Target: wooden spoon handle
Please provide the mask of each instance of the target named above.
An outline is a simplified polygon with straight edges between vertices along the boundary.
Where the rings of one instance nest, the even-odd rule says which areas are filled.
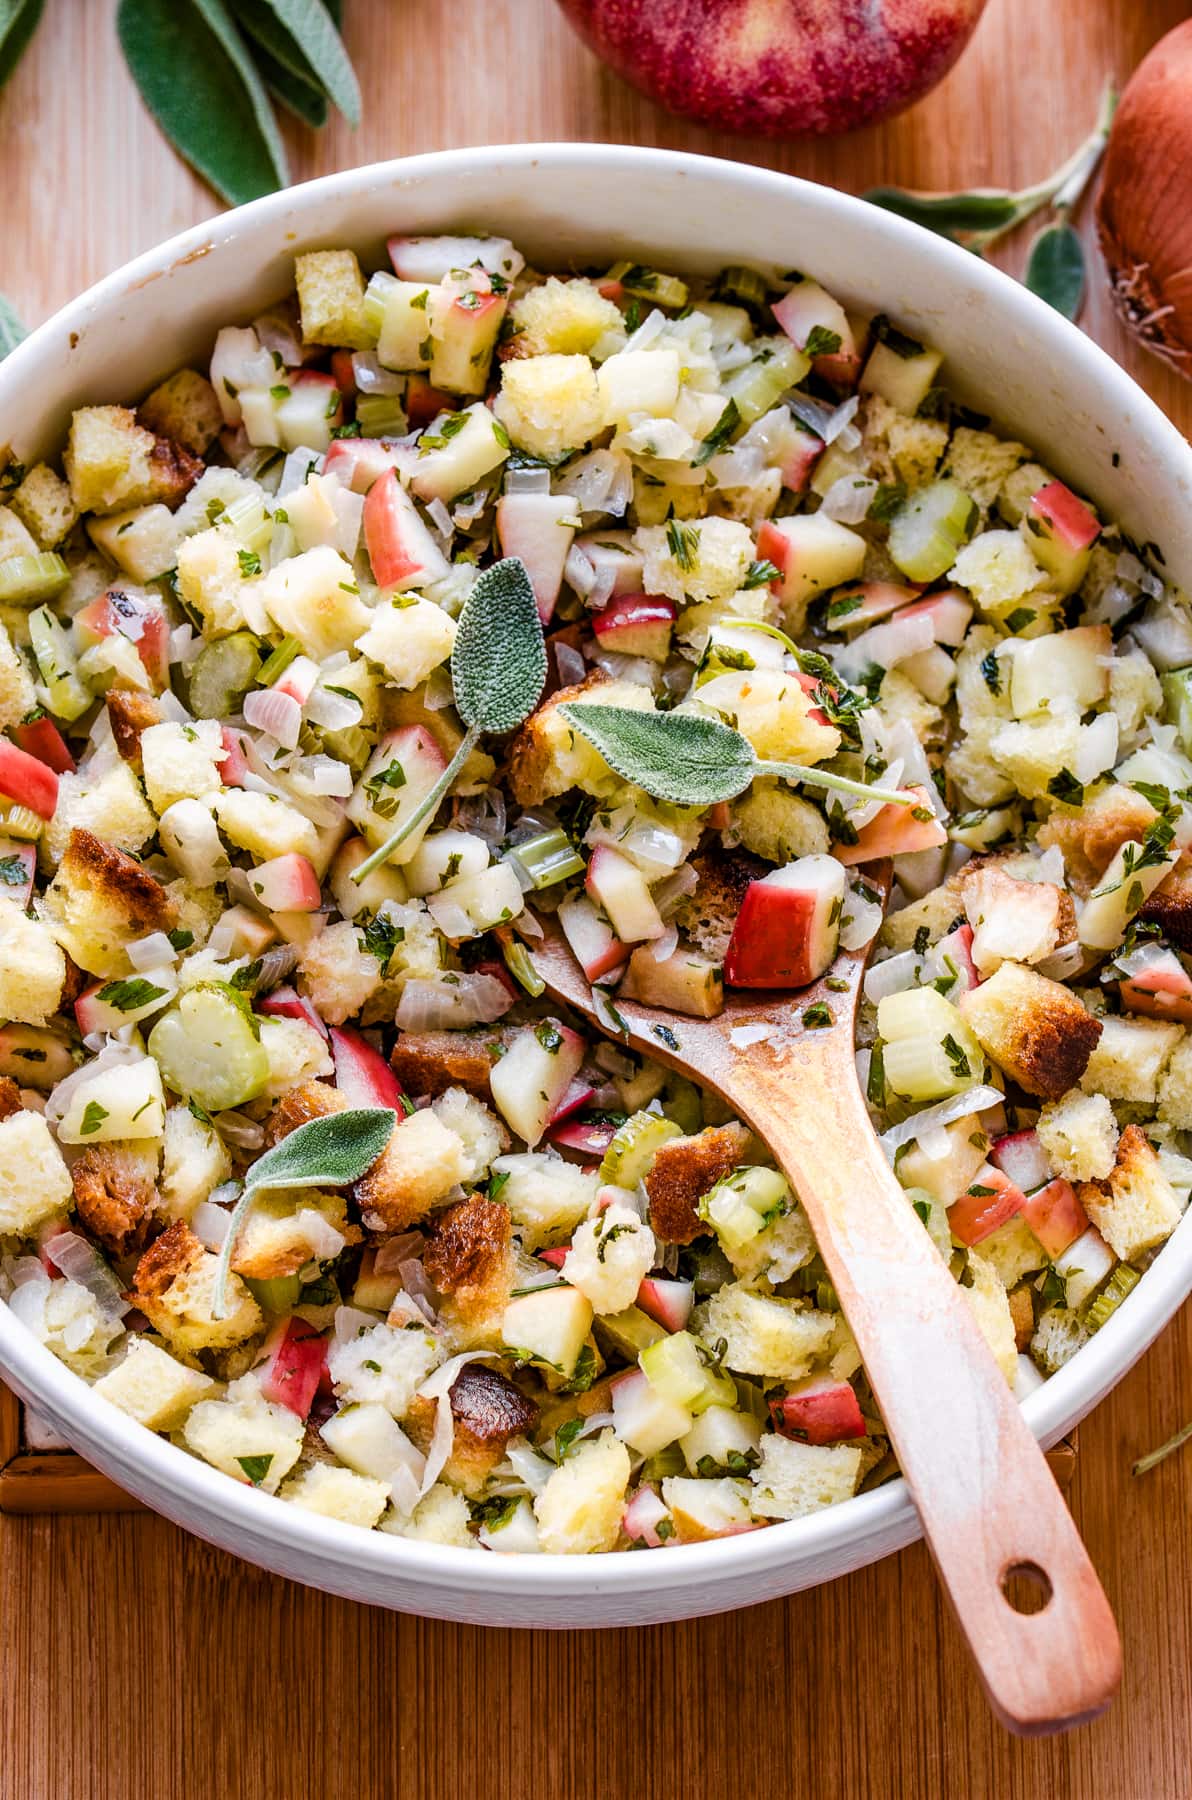
[[[1112,1612],[1077,1530],[1003,1375],[998,1371],[967,1300],[914,1213],[874,1137],[857,1084],[850,1046],[806,1036],[785,1055],[752,1057],[748,1080],[729,1096],[767,1141],[805,1206],[922,1520],[927,1540],[996,1713],[1009,1729],[1028,1736],[1063,1729],[1102,1712],[1119,1686],[1122,1654]],[[1042,1610],[1015,1610],[1032,1591]]]

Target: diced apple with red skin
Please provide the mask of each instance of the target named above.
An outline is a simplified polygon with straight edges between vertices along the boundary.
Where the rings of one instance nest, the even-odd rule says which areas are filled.
[[[605,607],[592,615],[591,623],[596,637],[602,649],[663,663],[668,656],[676,611],[675,603],[665,598],[641,594],[616,597]]]
[[[892,803],[882,807],[872,820],[859,830],[856,844],[834,844],[832,853],[843,865],[850,866],[888,857],[901,856],[944,846],[947,842],[947,833],[932,809],[929,796],[922,786],[911,786],[901,790],[913,796],[915,804],[908,806]],[[930,818],[915,818],[916,811],[931,813]]]
[[[1089,1220],[1072,1184],[1064,1178],[1057,1178],[1027,1196],[1021,1211],[1026,1222],[1048,1256],[1053,1259],[1061,1255],[1089,1229]]]
[[[973,928],[965,922],[939,940],[932,954],[933,963],[939,968],[941,976],[951,974],[946,958],[956,970],[957,979],[954,986],[948,989],[947,997],[955,1003],[959,995],[980,985],[981,977],[972,958]]]
[[[795,678],[804,693],[811,697],[817,696],[819,690],[824,684],[821,677],[802,671],[796,671]],[[817,705],[810,708],[807,716],[813,722],[822,726],[829,726],[831,722],[822,708]],[[835,699],[839,690],[828,686],[826,691]]]
[[[658,1527],[670,1519],[669,1511],[654,1488],[647,1484],[638,1488],[628,1501],[622,1516],[622,1530],[630,1539],[653,1548],[661,1547],[666,1540],[658,1534]]]
[[[300,853],[290,852],[268,860],[250,870],[248,876],[249,884],[255,897],[267,912],[312,912],[318,910],[322,899],[319,881],[308,858]]]
[[[643,575],[643,554],[634,546],[632,533],[610,529],[580,536],[575,541],[575,546],[595,567],[598,577],[610,574],[613,582],[611,597],[640,594]]]
[[[550,1142],[563,1150],[569,1150],[586,1160],[601,1159],[615,1135],[616,1126],[608,1122],[587,1122],[580,1120],[568,1119],[557,1125],[552,1125],[547,1135]]]
[[[827,627],[833,631],[852,631],[868,626],[901,610],[917,600],[920,591],[917,587],[886,582],[867,582],[836,596],[828,610]]]
[[[0,899],[13,902],[23,909],[28,905],[32,895],[36,869],[36,846],[31,843],[0,839]]]
[[[1163,949],[1161,954],[1153,955],[1147,963],[1119,983],[1119,994],[1123,1008],[1134,1013],[1154,1018],[1187,1024],[1192,1023],[1192,980],[1173,950]]]
[[[837,386],[848,387],[855,385],[860,367],[860,357],[849,321],[842,306],[815,281],[804,279],[791,288],[772,308],[775,319],[799,350],[812,353],[812,365],[816,374]],[[832,350],[814,352],[813,332],[817,331],[837,337],[840,343]]]
[[[270,691],[292,698],[300,707],[305,705],[318,682],[321,672],[318,664],[308,657],[299,655],[272,685]]]
[[[571,950],[589,982],[595,982],[621,967],[629,955],[628,947],[617,936],[608,920],[601,916],[593,902],[584,895],[575,895],[562,903],[557,914],[560,926]]]
[[[845,881],[842,867],[832,856],[814,855],[799,859],[748,885],[731,937],[724,963],[725,980],[730,986],[757,988],[794,988],[807,986],[825,972],[836,955]]]
[[[680,944],[669,957],[659,960],[648,946],[640,945],[633,952],[618,990],[619,997],[693,1017],[706,1018],[718,1016],[724,1009],[723,979],[720,968],[703,954]]]
[[[805,604],[827,590],[856,579],[861,573],[867,547],[864,537],[822,513],[800,514],[764,522],[757,537],[757,558],[770,561],[780,573],[770,586],[785,607],[797,613]]]
[[[405,397],[405,407],[410,430],[423,428],[445,411],[454,410],[457,398],[434,386],[424,375],[412,372],[408,378]]]
[[[499,500],[496,510],[497,532],[503,556],[520,558],[527,571],[534,591],[540,619],[544,625],[550,620],[560,592],[566,560],[573,541],[577,516],[576,503],[570,496],[538,493],[507,493]]]
[[[512,1129],[532,1148],[540,1142],[553,1112],[582,1065],[586,1051],[584,1040],[568,1027],[548,1019],[520,1029],[492,1069],[491,1086],[495,1106]]]
[[[685,1329],[694,1306],[694,1285],[691,1281],[649,1276],[641,1282],[636,1303],[647,1315],[672,1333]]]
[[[581,1076],[577,1076],[571,1082],[551,1115],[550,1124],[554,1127],[589,1105],[596,1091],[592,1084]]]
[[[781,1436],[814,1445],[826,1445],[867,1435],[856,1393],[848,1382],[828,1376],[818,1376],[804,1380],[785,1395],[770,1402],[770,1414],[775,1431]]]
[[[48,715],[43,713],[39,717],[17,724],[13,729],[13,735],[19,747],[60,775],[75,772],[77,765],[57,725]]]
[[[277,1323],[262,1345],[264,1361],[258,1364],[262,1397],[270,1402],[285,1407],[302,1420],[307,1420],[327,1364],[327,1342],[308,1321],[296,1316]]]
[[[825,447],[824,441],[814,433],[801,426],[798,421],[793,421],[795,428],[793,432],[791,445],[779,465],[783,486],[793,492],[799,493],[806,489],[815,466]]]
[[[352,352],[345,349],[332,351],[330,359],[332,377],[341,394],[353,397],[358,393]]]
[[[486,385],[490,361],[506,310],[506,295],[494,293],[487,273],[474,268],[459,280],[449,275],[435,293],[433,304],[433,347],[430,376],[433,383],[445,389],[468,395],[483,394]]]
[[[52,818],[57,804],[59,781],[57,773],[40,760],[6,739],[0,738],[0,796],[29,809],[45,820]]]
[[[378,847],[401,828],[434,787],[447,764],[441,748],[423,726],[405,726],[387,735],[370,758],[346,807],[347,817],[360,828],[372,846]],[[428,815],[391,854],[390,860],[398,865],[412,859],[433,819]],[[381,810],[377,810],[377,800],[382,802]]]
[[[666,929],[642,872],[624,854],[602,843],[593,850],[587,870],[585,885],[588,893],[604,910],[622,944],[629,944],[656,939],[664,935]]]
[[[336,438],[327,450],[323,467],[324,475],[334,475],[347,487],[356,493],[367,494],[377,480],[389,470],[409,469],[416,460],[416,451],[410,447],[387,443],[384,439],[362,438]]]
[[[385,1057],[356,1031],[345,1027],[331,1027],[328,1032],[334,1065],[337,1090],[347,1098],[353,1107],[388,1107],[403,1116],[402,1089]]]
[[[443,578],[449,571],[449,565],[414,503],[401,486],[396,471],[390,469],[373,482],[366,496],[363,515],[364,537],[374,577],[380,586],[401,591],[412,586],[422,586]]]
[[[1035,559],[1051,577],[1050,585],[1063,594],[1073,592],[1083,579],[1089,560],[1089,553],[1102,528],[1090,508],[1062,483],[1054,480],[1032,495],[1022,522],[1022,527]]]
[[[265,1015],[298,1019],[310,1025],[324,1037],[328,1037],[328,1029],[310,1001],[296,992],[291,986],[281,986],[255,1002],[255,1010]]]
[[[570,1242],[568,1244],[540,1250],[536,1253],[539,1260],[556,1269],[561,1269],[571,1248]]]
[[[393,235],[387,241],[387,249],[395,272],[400,279],[416,282],[438,282],[455,270],[482,270],[512,283],[523,268],[525,259],[509,240],[497,237],[435,236],[413,236]]]
[[[169,677],[169,625],[163,607],[136,594],[113,588],[89,603],[75,616],[74,623],[78,639],[86,647],[99,643],[111,636],[119,634],[135,644],[142,663],[155,689],[160,692],[167,685]]]
[[[990,1151],[990,1161],[1000,1170],[1026,1195],[1043,1186],[1051,1179],[1050,1163],[1034,1128],[1003,1135],[994,1141]]]
[[[967,596],[959,589],[946,589],[921,599],[898,611],[896,617],[900,619],[926,617],[930,620],[937,645],[952,647],[961,645],[973,616],[973,605]]]
[[[641,1369],[635,1369],[615,1381],[611,1389],[611,1405],[616,1436],[643,1456],[654,1455],[686,1434],[691,1427],[692,1415],[688,1409],[664,1398],[651,1384]]]
[[[224,755],[220,765],[220,779],[223,786],[244,788],[249,770],[246,755],[241,743],[242,732],[226,725],[221,728],[221,733]]]
[[[978,1170],[968,1190],[948,1209],[947,1216],[952,1235],[970,1248],[981,1242],[1023,1209],[1025,1197],[1020,1188],[1002,1171],[987,1163]]]

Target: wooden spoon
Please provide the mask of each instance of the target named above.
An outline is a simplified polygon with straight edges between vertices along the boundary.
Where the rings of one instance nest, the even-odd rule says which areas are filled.
[[[841,954],[821,980],[797,994],[729,991],[719,1017],[698,1019],[616,999],[631,1045],[715,1091],[765,1140],[806,1210],[922,1521],[924,1533],[994,1709],[1005,1726],[1025,1736],[1058,1731],[1094,1717],[1108,1706],[1121,1680],[1121,1648],[1111,1608],[1046,1462],[958,1286],[894,1177],[871,1125],[856,1075],[853,1027],[868,951]],[[531,957],[549,992],[605,1030],[591,990],[554,920],[547,916]],[[733,1044],[733,1033],[748,1025],[766,1025],[770,1035],[746,1045]],[[802,1022],[809,1006],[828,1007],[832,1023],[817,1029]],[[866,877],[886,897],[889,866]]]

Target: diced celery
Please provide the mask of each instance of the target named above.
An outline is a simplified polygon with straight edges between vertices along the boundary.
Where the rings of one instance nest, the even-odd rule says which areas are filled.
[[[1119,1265],[1102,1291],[1089,1305],[1086,1318],[1090,1330],[1094,1332],[1100,1329],[1141,1279],[1139,1272],[1127,1264]]]
[[[36,554],[13,556],[0,560],[0,603],[34,605],[54,597],[69,583],[70,572],[63,558],[54,552],[41,552]]]
[[[626,293],[648,299],[663,307],[680,309],[687,305],[689,291],[685,283],[675,277],[641,265],[623,261],[614,264],[604,279],[609,282],[617,282]]]
[[[774,407],[784,393],[803,379],[810,367],[810,359],[788,340],[767,339],[757,341],[753,358],[743,369],[734,373],[723,385],[724,397],[735,401],[742,425],[751,425]]]
[[[951,567],[961,546],[968,541],[978,520],[978,509],[971,496],[951,481],[935,481],[919,490],[900,508],[891,521],[888,544],[890,554],[897,567],[913,581],[926,582],[939,578]]]
[[[78,677],[76,661],[68,634],[62,623],[43,605],[29,615],[30,642],[40,675],[47,690],[47,709],[56,717],[70,723],[78,718],[91,703],[93,697]]]
[[[220,984],[201,983],[183,993],[179,1003],[156,1022],[148,1040],[149,1054],[157,1060],[163,1079],[176,1093],[192,1098],[210,1113],[236,1107],[258,1096],[269,1078],[269,1059],[248,1010]]]
[[[544,992],[545,984],[535,967],[524,944],[511,936],[502,943],[502,953],[506,966],[519,984],[532,998]]]
[[[582,874],[586,866],[564,831],[555,828],[516,846],[509,852],[509,860],[515,863],[535,890],[545,889],[573,876]]]
[[[362,437],[402,436],[407,430],[407,417],[400,399],[392,395],[378,394],[374,395],[360,395],[356,400],[355,415]]]
[[[687,1135],[695,1135],[701,1130],[703,1122],[703,1107],[699,1091],[695,1084],[676,1074],[668,1074],[664,1095],[661,1102],[664,1114],[678,1125],[681,1132]]]
[[[884,996],[878,1005],[878,1033],[887,1045],[900,1039],[926,1034],[933,1034],[940,1037],[947,1033],[969,1035],[957,1008],[933,987],[923,987]]]
[[[230,528],[238,543],[248,550],[259,552],[268,546],[272,538],[274,527],[272,518],[266,513],[262,496],[255,494],[244,494],[227,503],[220,520],[221,525]]]
[[[641,1353],[639,1363],[649,1382],[659,1395],[674,1405],[687,1408],[697,1414],[714,1405],[736,1406],[736,1387],[731,1377],[718,1372],[711,1366],[697,1339],[683,1330],[665,1337]]]
[[[740,304],[748,309],[763,308],[767,300],[767,285],[763,277],[756,271],[745,266],[731,265],[723,270],[717,280],[715,291],[719,300]]]
[[[277,1316],[288,1315],[298,1303],[302,1283],[297,1273],[288,1276],[260,1279],[247,1278],[247,1285],[264,1312]]]
[[[699,1203],[700,1216],[712,1225],[721,1241],[729,1251],[738,1250],[759,1234],[770,1220],[785,1211],[790,1198],[790,1189],[783,1176],[776,1170],[758,1166],[740,1168],[719,1182]]]
[[[259,667],[259,641],[251,632],[241,631],[207,643],[190,670],[189,691],[191,709],[198,718],[222,720],[239,711],[244,696],[255,683]]]
[[[42,835],[46,820],[31,809],[11,801],[0,799],[0,832],[11,838],[28,842],[37,842]]]
[[[679,1445],[675,1443],[667,1446],[645,1459],[641,1472],[641,1481],[655,1483],[669,1477],[684,1474],[686,1467],[686,1462]]]
[[[256,678],[259,686],[270,686],[278,679],[302,651],[301,641],[295,636],[289,635],[284,637],[265,662],[258,670]]]
[[[627,1359],[636,1359],[646,1349],[666,1336],[665,1329],[634,1304],[617,1314],[597,1315],[594,1321],[594,1332],[602,1349],[611,1349]]]
[[[366,288],[363,305],[364,324],[374,343],[379,338],[384,322],[386,304],[390,291],[398,286],[396,276],[384,271],[377,271],[370,279]]]
[[[884,1047],[883,1063],[887,1087],[902,1098],[919,1103],[944,1098],[963,1091],[979,1080],[984,1066],[958,1045],[951,1053],[947,1043],[925,1034],[903,1038]]]
[[[1175,726],[1183,751],[1192,755],[1192,667],[1184,667],[1168,671],[1161,677],[1167,720]]]
[[[605,1153],[600,1168],[601,1182],[632,1188],[647,1174],[654,1157],[663,1144],[681,1134],[678,1125],[665,1117],[639,1111],[631,1116],[616,1132]]]

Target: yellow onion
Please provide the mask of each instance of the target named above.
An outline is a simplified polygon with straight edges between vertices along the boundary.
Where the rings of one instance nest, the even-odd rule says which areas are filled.
[[[1108,268],[1115,307],[1130,332],[1147,348],[1171,362],[1183,374],[1192,378],[1192,208],[1189,182],[1192,169],[1192,19],[1174,28],[1152,49],[1131,78],[1119,103],[1106,152],[1103,183],[1097,205],[1098,232]]]

